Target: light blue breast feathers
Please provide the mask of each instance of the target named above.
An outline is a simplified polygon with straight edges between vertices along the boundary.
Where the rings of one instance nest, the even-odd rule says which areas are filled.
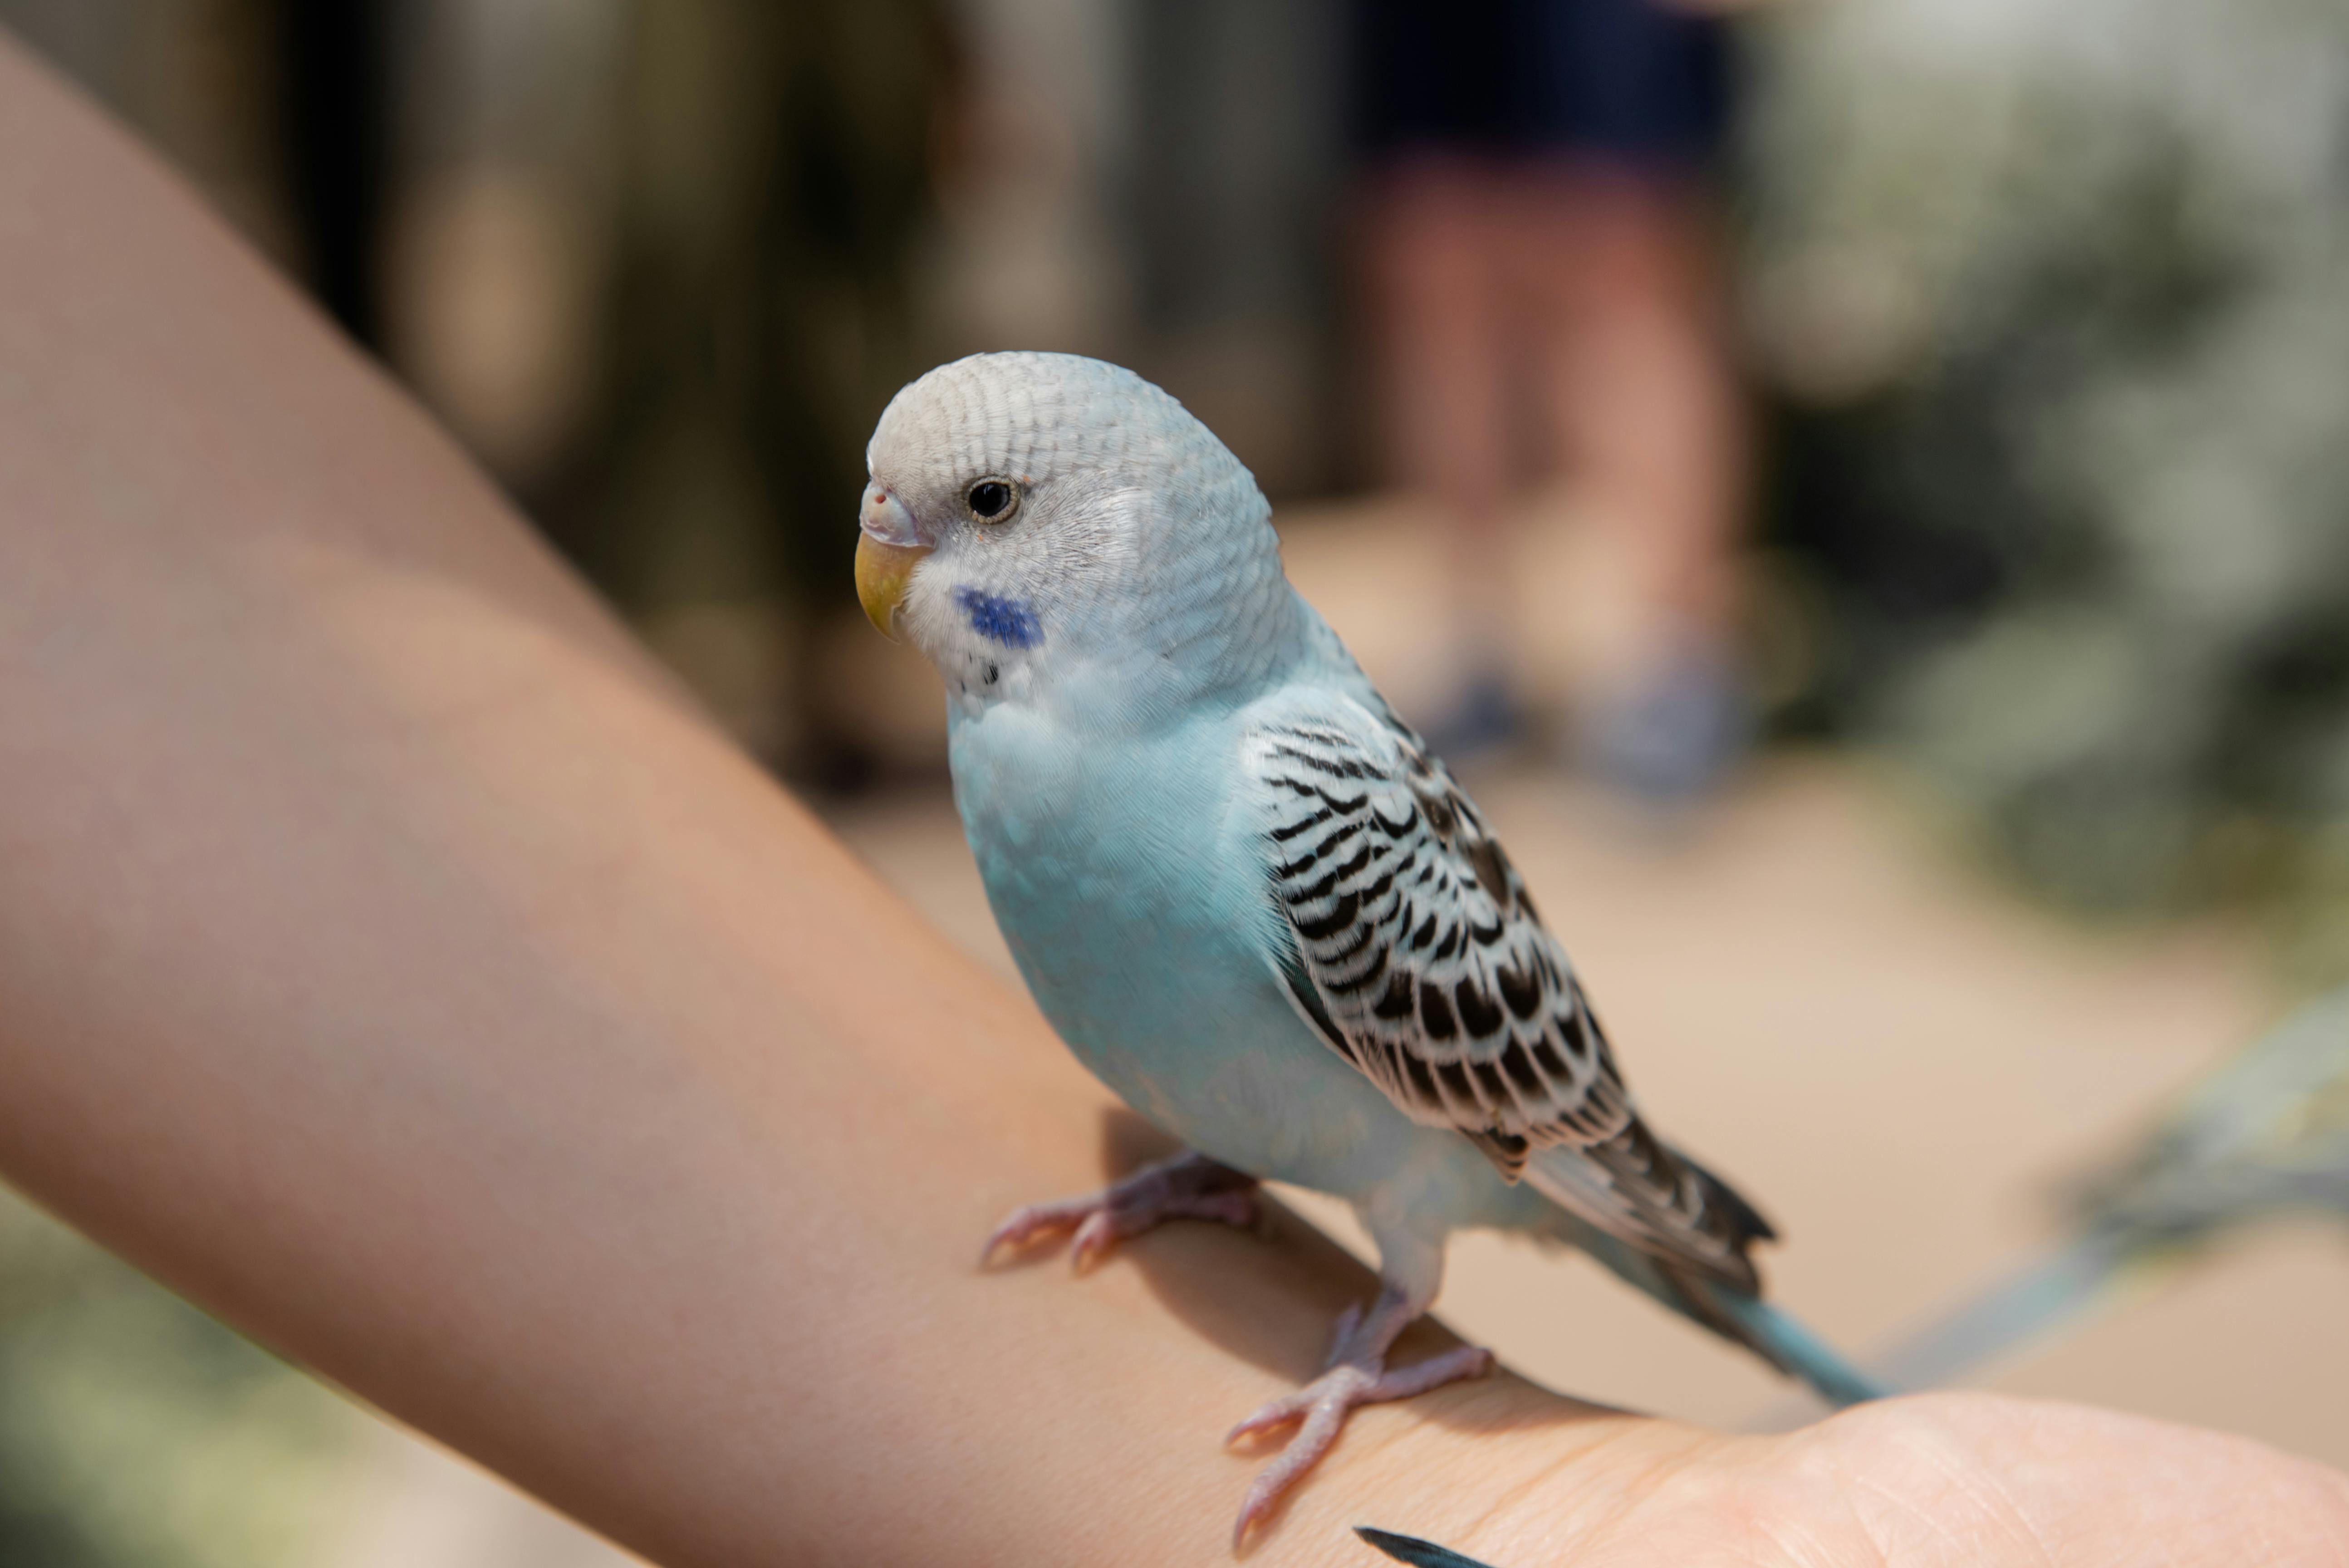
[[[1343,1194],[1379,1181],[1418,1140],[1383,1095],[1311,1034],[1281,988],[1270,959],[1279,938],[1257,830],[1236,797],[1244,717],[1226,708],[1114,747],[1076,744],[1052,717],[1025,706],[1001,705],[952,718],[949,740],[958,805],[996,918],[1039,1006],[1081,1061],[1160,1128],[1239,1168]]]

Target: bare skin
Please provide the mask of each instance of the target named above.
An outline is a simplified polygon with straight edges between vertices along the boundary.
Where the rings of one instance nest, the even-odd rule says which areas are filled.
[[[746,1564],[1220,1563],[1248,1464],[1216,1449],[1217,1415],[1280,1395],[1319,1366],[1329,1321],[1371,1282],[1330,1243],[1269,1209],[1269,1238],[1185,1222],[1131,1242],[1075,1287],[1050,1269],[976,1270],[968,1244],[1021,1195],[1100,1184],[1105,1105],[1032,1011],[931,933],[699,717],[419,415],[114,129],[0,44],[0,1173],[58,1212],[256,1336],[671,1568]],[[1783,1438],[1728,1438],[1571,1402],[1503,1375],[1365,1411],[1250,1549],[1266,1564],[1361,1564],[1358,1522],[1436,1538],[1505,1568],[2118,1562],[2349,1563],[2349,1480],[2247,1441],[2063,1406],[1959,1396],[1894,1401]],[[1454,1346],[1425,1323],[1398,1343],[1404,1365]]]

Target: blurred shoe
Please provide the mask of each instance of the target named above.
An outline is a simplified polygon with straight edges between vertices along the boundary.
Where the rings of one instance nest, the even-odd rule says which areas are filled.
[[[1648,665],[1625,687],[1599,701],[1581,729],[1580,748],[1586,764],[1623,793],[1655,808],[1685,809],[1711,796],[1751,746],[1756,723],[1741,662],[1724,641],[1707,638],[1679,640],[1668,655]]]

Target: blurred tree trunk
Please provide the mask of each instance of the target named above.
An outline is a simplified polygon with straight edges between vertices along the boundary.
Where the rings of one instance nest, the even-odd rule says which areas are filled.
[[[848,763],[816,700],[816,640],[829,616],[854,604],[849,578],[864,440],[886,397],[921,366],[911,341],[911,263],[932,212],[932,122],[949,72],[944,20],[937,0],[642,0],[634,8],[622,88],[623,156],[605,404],[573,469],[542,508],[558,539],[694,677],[697,658],[771,667],[775,690],[738,692],[736,700],[782,706],[746,738],[804,776],[833,773]]]

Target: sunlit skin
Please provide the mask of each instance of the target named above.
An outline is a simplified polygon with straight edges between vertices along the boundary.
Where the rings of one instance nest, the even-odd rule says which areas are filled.
[[[1335,1246],[1277,1213],[1268,1238],[1185,1223],[1132,1243],[1072,1290],[1054,1267],[980,1274],[970,1243],[1018,1201],[1092,1183],[1145,1151],[1102,1140],[1107,1103],[1019,999],[924,924],[709,726],[419,412],[141,153],[20,55],[0,53],[0,1174],[228,1320],[669,1568],[791,1564],[1225,1563],[1230,1498],[1251,1467],[1195,1437],[1311,1373],[1332,1316],[1370,1282]],[[2002,1564],[2349,1563],[2349,1480],[2244,1440],[2067,1407],[1967,1396],[1894,1401],[1785,1437],[1731,1438],[1576,1403],[1505,1376],[1362,1413],[1343,1450],[1252,1550],[1264,1564],[1361,1564],[1359,1522],[1444,1541],[1501,1568]]]

